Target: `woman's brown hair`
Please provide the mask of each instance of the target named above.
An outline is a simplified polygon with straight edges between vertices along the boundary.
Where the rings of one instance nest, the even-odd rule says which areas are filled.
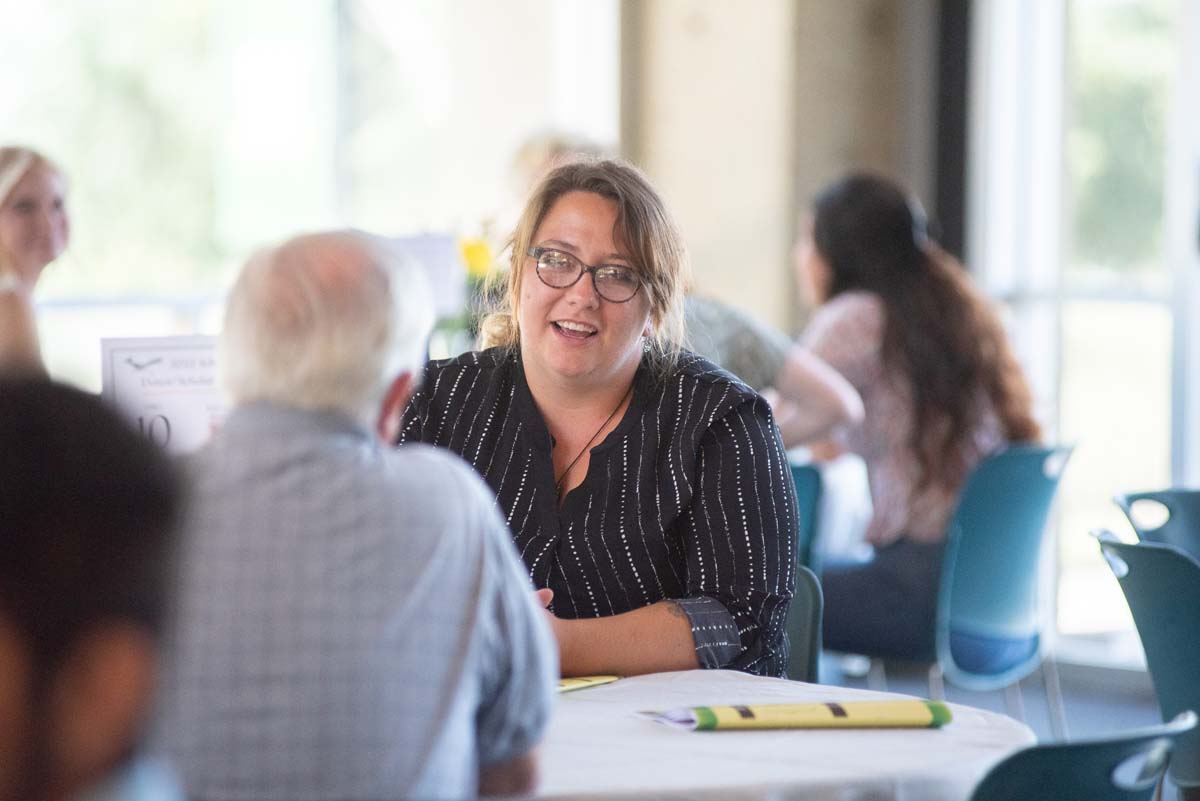
[[[680,232],[661,198],[638,168],[620,160],[584,157],[551,170],[537,185],[527,203],[509,243],[509,269],[494,279],[486,295],[495,298],[497,308],[483,318],[479,340],[480,347],[503,347],[517,352],[521,335],[517,320],[521,283],[537,229],[556,201],[570,192],[587,192],[612,200],[618,208],[614,237],[637,271],[649,299],[653,332],[648,341],[648,353],[653,363],[663,366],[673,364],[684,342],[682,300],[690,277],[687,256]]]
[[[875,175],[855,173],[821,192],[814,204],[813,238],[817,250],[830,268],[829,299],[847,290],[867,291],[879,297],[886,310],[882,349],[883,360],[907,378],[913,402],[914,426],[910,443],[921,468],[918,488],[936,480],[954,486],[962,480],[961,447],[979,424],[981,397],[991,402],[1009,442],[1031,442],[1040,439],[1040,429],[1032,414],[1032,396],[1022,371],[1010,348],[1000,320],[957,261],[928,238],[920,207],[894,183]]]

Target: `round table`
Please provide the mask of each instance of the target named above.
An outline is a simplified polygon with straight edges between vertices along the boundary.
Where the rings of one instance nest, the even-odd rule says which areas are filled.
[[[957,801],[968,798],[973,787],[995,762],[1036,740],[1030,729],[1006,716],[952,703],[953,721],[940,729],[871,729],[698,732],[682,731],[636,716],[638,711],[697,706],[899,699],[907,696],[753,676],[733,671],[699,670],[639,676],[562,695],[540,750],[542,779],[538,797],[582,799],[748,799],[838,801]]]

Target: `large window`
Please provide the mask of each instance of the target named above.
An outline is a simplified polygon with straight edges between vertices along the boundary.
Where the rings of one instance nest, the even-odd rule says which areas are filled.
[[[1114,492],[1166,487],[1172,483],[1172,275],[1164,234],[1167,162],[1166,137],[1171,84],[1178,65],[1177,0],[1071,0],[1068,19],[1065,252],[1062,281],[1062,373],[1059,384],[1060,433],[1077,444],[1077,463],[1063,479],[1059,628],[1066,634],[1100,634],[1129,627],[1127,608],[1087,529],[1098,525],[1133,534],[1110,500]]]
[[[618,9],[616,0],[285,0],[171,2],[49,0],[5,5],[0,43],[9,75],[0,94],[0,130],[5,141],[28,143],[61,162],[70,178],[72,246],[39,287],[39,323],[51,373],[98,389],[100,337],[214,332],[219,324],[219,298],[238,265],[255,246],[299,231],[348,224],[390,235],[436,232],[501,239],[515,192],[511,157],[523,139],[554,130],[613,146],[618,130]]]
[[[1194,430],[1200,413],[1186,366],[1195,362],[1200,344],[1187,332],[1194,323],[1195,228],[1195,188],[1180,190],[1179,175],[1197,175],[1195,104],[1186,94],[1191,66],[1185,55],[1195,42],[1196,0],[1018,0],[979,3],[976,35],[980,43],[973,129],[972,257],[986,286],[1008,307],[1023,358],[1031,368],[1044,417],[1052,422],[1053,437],[1076,447],[1060,491],[1056,561],[1056,614],[1065,652],[1101,661],[1136,663],[1140,657],[1124,598],[1088,532],[1102,526],[1132,538],[1132,531],[1111,500],[1114,493],[1195,482]]]

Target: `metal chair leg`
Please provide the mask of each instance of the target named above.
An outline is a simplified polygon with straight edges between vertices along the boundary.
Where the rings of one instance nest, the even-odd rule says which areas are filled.
[[[929,667],[928,676],[931,700],[941,701],[945,701],[945,688],[943,674],[939,664],[935,663]]]
[[[1019,681],[1016,681],[1004,688],[1005,695],[1006,709],[1010,716],[1024,723],[1026,720],[1024,703]]]
[[[881,659],[871,658],[870,665],[867,676],[867,680],[868,688],[873,690],[886,692],[888,689],[885,666]]]
[[[1046,657],[1042,663],[1042,668],[1044,688],[1051,721],[1052,732],[1058,741],[1065,741],[1069,740],[1069,734],[1060,682],[1056,664],[1052,657]]]

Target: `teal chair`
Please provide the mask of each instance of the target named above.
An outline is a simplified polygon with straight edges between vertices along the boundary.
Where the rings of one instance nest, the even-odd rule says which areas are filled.
[[[1197,717],[1188,710],[1167,723],[1101,739],[1079,742],[1038,745],[1019,751],[994,766],[974,789],[969,801],[1145,801],[1151,797],[1165,770],[1176,740],[1194,729]]]
[[[821,649],[821,633],[823,606],[823,596],[817,576],[805,566],[797,565],[795,588],[786,621],[786,631],[790,646],[787,674],[789,679],[813,683],[818,682],[818,660]]]
[[[1155,542],[1174,546],[1200,560],[1200,489],[1173,488],[1168,490],[1121,494],[1114,497],[1114,502],[1124,511],[1140,541]],[[1158,526],[1150,527],[1139,521],[1136,506],[1145,502],[1160,504],[1165,510],[1167,519]]]
[[[1010,711],[1023,718],[1019,681],[1041,666],[1053,730],[1058,739],[1066,737],[1066,723],[1056,667],[1045,651],[1038,600],[1038,574],[1044,532],[1059,481],[1072,449],[1068,447],[1015,446],[983,459],[967,478],[949,527],[939,591],[935,633],[936,665],[930,675],[932,696],[939,697],[941,677],[964,689],[983,691],[1006,689]]]
[[[1200,562],[1172,546],[1155,543],[1124,543],[1105,531],[1099,535],[1102,552],[1115,573],[1127,600],[1140,636],[1163,718],[1168,719],[1187,709],[1200,710]],[[1200,798],[1200,735],[1200,730],[1181,737],[1170,771],[1171,779],[1191,797]]]
[[[943,680],[972,691],[1005,690],[1009,713],[1024,718],[1019,681],[1041,667],[1052,728],[1057,739],[1066,738],[1066,722],[1056,665],[1045,651],[1037,593],[1039,565],[1045,527],[1062,472],[1073,450],[1069,447],[1014,446],[984,458],[966,479],[948,529],[938,594],[934,653],[928,656],[930,697],[941,699],[944,695]],[[886,689],[886,677],[879,660],[873,659],[868,683],[879,689]]]
[[[797,498],[799,527],[797,543],[797,559],[800,564],[818,572],[816,533],[819,520],[819,506],[821,502],[823,486],[822,474],[817,466],[810,464],[791,464],[791,471]]]

